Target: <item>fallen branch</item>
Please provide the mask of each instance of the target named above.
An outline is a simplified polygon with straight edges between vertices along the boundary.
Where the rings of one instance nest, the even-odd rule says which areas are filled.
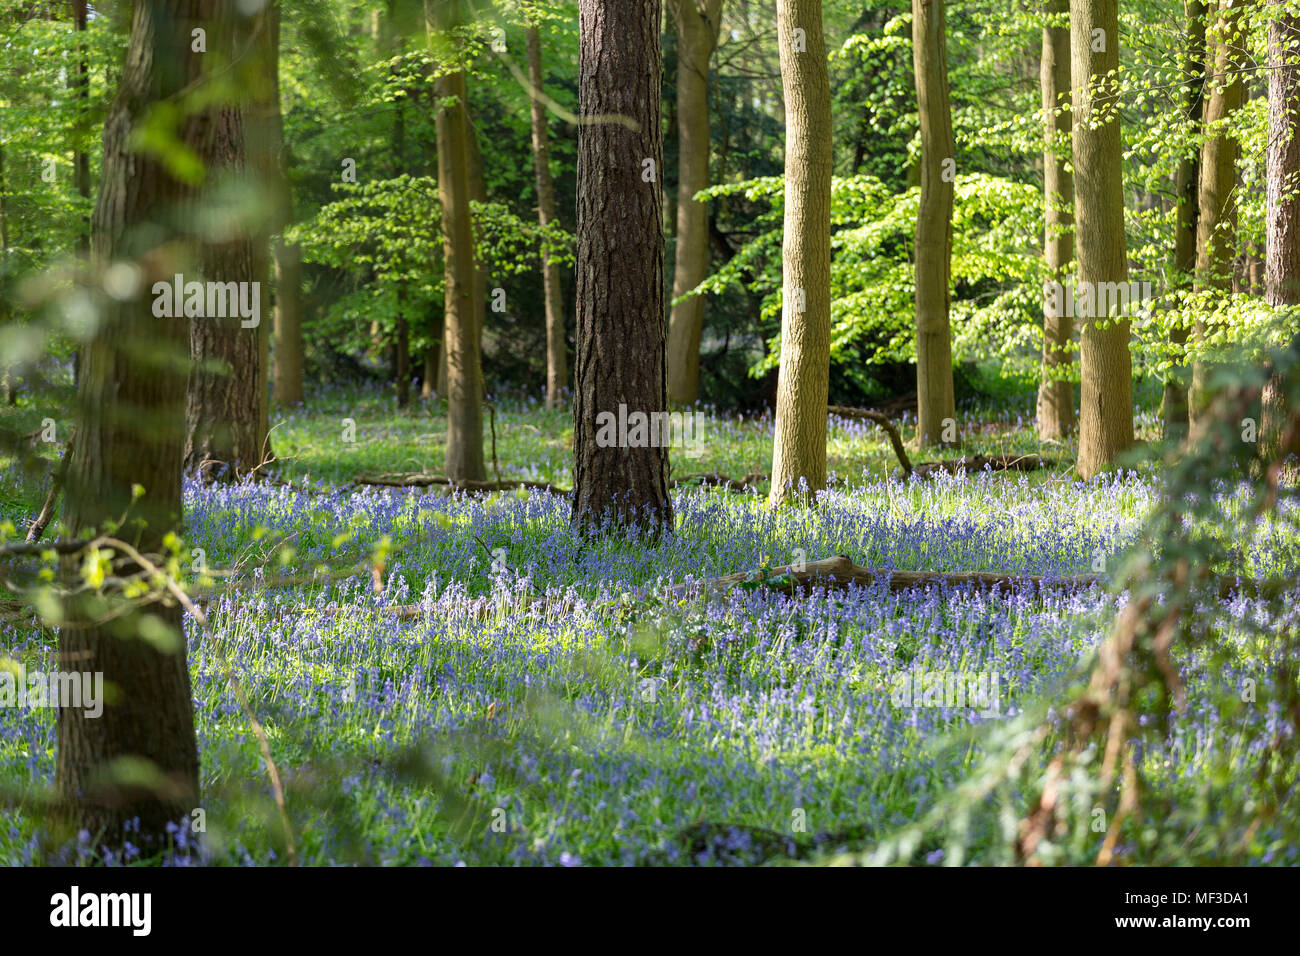
[[[978,455],[954,460],[919,463],[914,466],[914,473],[919,477],[925,477],[940,471],[955,475],[959,472],[975,473],[990,468],[995,471],[1011,470],[1020,471],[1031,471],[1055,466],[1056,460],[1033,454],[1028,455]]]
[[[25,539],[27,543],[35,543],[39,541],[53,516],[54,508],[68,472],[73,451],[74,430],[65,446],[63,455],[54,473],[49,491],[44,501],[40,512],[30,527]]]
[[[694,485],[723,487],[735,491],[744,491],[748,488],[770,479],[768,473],[750,473],[738,479],[715,473],[703,473],[682,476],[669,482],[671,488]]]
[[[913,466],[908,457],[901,437],[896,426],[889,420],[888,416],[880,412],[864,409],[830,405],[828,409],[828,413],[844,418],[871,421],[885,430],[888,435],[894,451],[906,476],[910,476],[913,472]]]

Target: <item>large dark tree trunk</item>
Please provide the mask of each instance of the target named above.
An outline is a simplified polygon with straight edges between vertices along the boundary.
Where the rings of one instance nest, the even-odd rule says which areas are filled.
[[[199,196],[152,156],[132,147],[132,132],[161,101],[177,101],[182,90],[201,80],[207,57],[190,51],[190,29],[201,25],[212,37],[231,30],[231,0],[160,0],[136,5],[119,92],[110,110],[104,135],[103,173],[93,219],[93,260],[97,270],[122,259],[137,262],[144,271],[143,283],[129,301],[106,300],[100,326],[86,347],[77,398],[78,430],[67,477],[65,522],[74,537],[130,514],[129,537],[144,552],[161,550],[164,534],[182,531],[181,468],[185,437],[187,319],[154,316],[151,291],[154,282],[169,282],[181,263],[177,247],[193,240],[177,230],[197,220]],[[190,682],[179,607],[151,604],[106,623],[90,623],[92,609],[75,600],[59,636],[59,669],[100,673],[115,690],[97,719],[76,708],[59,708],[56,783],[72,827],[89,831],[96,842],[121,847],[127,821],[139,821],[129,840],[139,846],[163,843],[168,822],[187,820],[198,802],[199,764],[194,730]],[[228,111],[215,107],[183,120],[178,138],[204,160],[220,160],[229,145]],[[146,618],[177,636],[173,647],[142,638]],[[132,487],[138,483],[144,494],[132,505]]]
[[[915,239],[915,291],[918,411],[917,438],[920,446],[957,443],[949,309],[950,303],[951,237],[955,166],[955,150],[951,122],[947,68],[944,0],[912,0],[913,59],[921,137],[921,192]]]
[[[1070,39],[1068,23],[1069,0],[1050,0],[1046,12],[1055,20],[1043,28],[1040,70],[1041,99],[1045,115],[1044,148],[1044,205],[1045,216],[1044,257],[1048,281],[1062,286],[1069,281],[1068,268],[1074,257],[1073,214],[1073,180],[1069,165],[1071,142],[1071,80]],[[1044,296],[1044,339],[1041,372],[1037,401],[1037,433],[1042,440],[1062,439],[1076,428],[1073,386],[1068,374],[1073,368],[1073,317],[1060,308],[1059,296]]]
[[[270,322],[265,321],[269,267],[269,220],[254,227],[250,221],[230,223],[227,241],[204,247],[197,260],[197,274],[184,280],[237,284],[250,289],[249,302],[256,301],[256,326],[252,317],[206,315],[190,319],[191,368],[188,386],[185,469],[207,479],[238,480],[259,466],[267,449],[268,418],[267,379]],[[208,50],[218,43],[226,44],[247,72],[238,80],[245,95],[244,102],[225,106],[214,117],[214,133],[205,159],[207,181],[219,184],[237,179],[273,193],[273,121],[267,101],[269,94],[267,42],[269,34],[254,21],[237,21],[228,38],[208,36]]]
[[[626,441],[598,441],[598,429],[624,406],[627,414],[651,415],[667,410],[665,358],[663,206],[659,174],[662,169],[660,1],[580,0],[580,61],[578,167],[577,342],[575,369],[573,522],[584,531],[596,533],[607,522],[654,533],[671,526],[672,512],[667,483],[668,453],[662,442],[651,442],[648,428],[637,438],[629,428]]]
[[[1102,283],[1127,283],[1122,173],[1122,148],[1117,96],[1119,49],[1117,0],[1071,0],[1071,24],[1076,244],[1079,281],[1099,293]],[[1081,317],[1081,366],[1080,430],[1077,471],[1085,480],[1114,464],[1118,455],[1131,446],[1134,440],[1129,318],[1116,315]]]
[[[1182,284],[1189,283],[1195,270],[1200,174],[1200,149],[1182,157],[1176,173],[1175,188],[1176,210],[1174,266]],[[1193,129],[1199,131],[1202,119],[1205,65],[1206,6],[1201,0],[1190,0],[1187,4],[1187,50],[1183,67],[1186,83],[1184,98],[1186,116]],[[1186,435],[1188,427],[1186,368],[1175,369],[1166,381],[1162,405],[1162,430],[1164,439],[1177,441]],[[1171,341],[1180,350],[1185,345],[1189,330],[1184,324],[1171,329]]]
[[[668,8],[677,32],[676,114],[679,143],[678,197],[676,207],[676,240],[672,295],[674,300],[688,293],[707,277],[709,264],[708,207],[692,197],[709,185],[710,140],[709,87],[709,62],[716,44],[720,25],[721,0],[669,0]],[[668,385],[670,402],[692,404],[697,400],[699,388],[699,357],[705,296],[697,295],[671,306],[668,345]]]
[[[527,30],[527,52],[530,82],[533,88],[531,99],[531,131],[538,199],[538,223],[544,228],[556,220],[554,187],[550,167],[550,156],[545,107],[542,100],[543,82],[539,30],[531,23]],[[542,262],[547,350],[546,401],[549,408],[561,405],[563,389],[569,388],[560,264],[544,253]]]
[[[1280,16],[1271,23],[1268,48],[1269,68],[1269,131],[1267,157],[1265,292],[1268,303],[1276,308],[1300,304],[1300,16]],[[1281,455],[1282,432],[1287,418],[1284,384],[1280,376],[1275,373],[1267,381],[1262,398],[1262,418],[1260,430],[1261,454],[1265,461],[1273,461]]]
[[[266,373],[262,324],[246,329],[239,316],[223,318],[212,315],[190,319],[191,367],[187,400],[188,434],[185,451],[185,469],[207,479],[237,480],[261,464],[266,430]],[[198,281],[228,283],[258,283],[259,314],[265,302],[266,259],[254,247],[254,239],[246,232],[227,242],[205,247],[197,260]],[[214,117],[214,130],[207,159],[209,178],[247,174],[245,129],[241,110],[227,106]]]
[[[482,384],[474,297],[476,281],[468,170],[465,73],[458,71],[440,76],[436,82],[437,107],[436,126],[440,197],[444,246],[444,346],[447,364],[448,427],[444,463],[445,475],[454,480],[483,480],[485,476],[482,436]],[[454,4],[426,0],[426,7],[432,27],[447,38],[456,24]]]

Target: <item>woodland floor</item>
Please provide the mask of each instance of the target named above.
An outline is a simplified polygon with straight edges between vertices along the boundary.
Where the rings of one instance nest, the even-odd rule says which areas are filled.
[[[283,863],[287,850],[256,740],[224,677],[232,660],[284,778],[296,854],[302,863],[473,864],[728,863],[864,848],[942,799],[978,757],[990,722],[1009,721],[1029,702],[1059,695],[1106,632],[1119,599],[1105,585],[1037,593],[931,586],[894,594],[882,586],[792,598],[744,586],[713,600],[655,601],[661,585],[842,553],[871,568],[1014,572],[1061,577],[1105,567],[1134,542],[1159,489],[1148,467],[1082,484],[1064,469],[900,480],[885,434],[870,423],[832,419],[827,452],[837,482],[815,508],[765,509],[766,483],[744,492],[694,486],[675,489],[676,530],[655,544],[575,537],[564,498],[533,490],[479,496],[351,485],[356,474],[439,470],[444,422],[435,408],[398,414],[391,401],[339,388],[318,393],[306,409],[272,418],[280,478],[317,487],[314,494],[282,484],[186,487],[188,547],[202,547],[214,569],[270,562],[265,575],[281,573],[280,548],[290,568],[348,567],[389,539],[382,595],[368,573],[274,590],[253,584],[209,606],[210,634],[187,622],[207,820],[206,857],[216,863]],[[1227,728],[1193,707],[1141,756],[1156,800],[1175,801],[1211,768],[1230,767],[1225,788],[1249,777],[1262,714]],[[571,417],[522,402],[497,402],[499,477],[571,484]],[[0,785],[35,790],[53,778],[55,738],[53,711],[0,709]],[[674,461],[674,474],[766,472],[771,458],[771,421],[708,415],[703,458]],[[890,698],[896,679],[908,671],[999,675],[999,716],[968,707],[899,707]],[[1069,463],[1073,447],[1039,445],[1028,417],[984,410],[965,412],[966,453],[1041,453]],[[1296,574],[1300,541],[1281,531],[1240,545],[1243,573]],[[51,659],[52,631],[0,624],[0,659],[39,670]],[[17,812],[0,829],[0,864],[40,859],[39,820]],[[0,518],[24,527],[41,497],[7,470],[0,482]],[[1006,832],[977,832],[967,862],[1009,862]],[[1275,850],[1263,832],[1245,862],[1296,862],[1298,848]],[[1189,689],[1240,677],[1183,659]],[[1237,598],[1215,611],[1225,642],[1249,603]],[[938,843],[920,847],[919,860],[963,863]],[[1134,833],[1119,854],[1158,863]],[[1062,847],[1062,861],[1086,860],[1095,847]],[[418,615],[394,615],[386,606],[424,602]],[[1239,662],[1243,675],[1259,660],[1243,641]],[[356,421],[356,443],[341,441],[345,417]],[[40,411],[22,407],[9,413],[40,423]],[[1145,437],[1154,438],[1154,416],[1139,419]]]

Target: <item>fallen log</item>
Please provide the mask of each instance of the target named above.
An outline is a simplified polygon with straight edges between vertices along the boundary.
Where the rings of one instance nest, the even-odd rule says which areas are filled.
[[[718,591],[741,585],[757,587],[792,595],[800,590],[819,586],[831,588],[846,588],[852,585],[867,587],[886,579],[890,591],[901,591],[928,584],[972,585],[983,588],[1030,586],[1038,589],[1053,588],[1080,588],[1092,586],[1102,580],[1102,576],[1093,574],[1056,578],[1042,576],[985,572],[886,571],[859,566],[846,556],[838,555],[827,559],[766,569],[751,570],[706,581],[675,585],[668,593],[676,598],[696,590]]]
[[[546,491],[554,494],[567,495],[570,491],[547,483],[525,480],[507,480],[495,481],[465,480],[453,481],[445,476],[416,473],[369,476],[356,476],[353,483],[358,485],[407,488],[416,487],[445,486],[453,489],[471,492],[485,492],[511,490],[525,488]]]
[[[829,405],[828,414],[836,415],[842,418],[871,421],[886,431],[905,476],[910,476],[914,470],[906,451],[900,434],[897,428],[884,413],[864,409]]]

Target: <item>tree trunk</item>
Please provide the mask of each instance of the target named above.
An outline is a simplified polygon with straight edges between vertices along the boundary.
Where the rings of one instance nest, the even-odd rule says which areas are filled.
[[[1069,0],[1050,0],[1046,11],[1054,20],[1043,28],[1040,74],[1042,104],[1045,112],[1044,187],[1045,232],[1044,257],[1048,281],[1062,285],[1069,282],[1069,267],[1074,257],[1073,218],[1074,188],[1069,163],[1071,116],[1070,34],[1068,25],[1063,24],[1069,13]],[[1073,384],[1066,374],[1073,369],[1073,317],[1060,308],[1061,296],[1045,296],[1042,368],[1037,401],[1037,430],[1040,440],[1062,440],[1076,429]]]
[[[484,382],[482,370],[483,349],[482,345],[485,325],[487,294],[487,271],[478,253],[480,237],[478,226],[471,211],[471,225],[473,232],[475,270],[472,303],[472,315],[479,366],[478,379],[480,386],[479,400],[484,398]],[[469,198],[472,203],[486,204],[488,198],[483,171],[483,162],[476,134],[467,108],[464,113],[466,128],[467,178],[469,190]]]
[[[256,328],[244,328],[238,315],[223,318],[208,314],[190,319],[191,366],[187,399],[187,438],[185,452],[185,471],[198,473],[202,479],[237,480],[261,463],[265,435],[265,369],[260,320]],[[253,238],[246,232],[223,244],[206,246],[198,259],[198,282],[248,283],[259,299],[258,318],[262,297],[265,259],[257,254]],[[247,176],[245,127],[242,112],[238,107],[224,107],[215,114],[207,159],[208,177]]]
[[[87,534],[131,510],[130,538],[142,552],[159,551],[165,534],[182,532],[181,468],[185,437],[187,319],[154,316],[150,292],[153,282],[170,282],[179,262],[174,245],[185,240],[175,224],[192,222],[200,213],[194,189],[171,177],[167,166],[133,147],[133,133],[160,102],[173,101],[202,77],[205,65],[221,61],[190,51],[190,30],[199,23],[211,36],[230,29],[233,4],[226,0],[162,0],[135,6],[120,88],[110,109],[103,138],[103,171],[93,219],[93,258],[98,269],[125,258],[134,259],[145,272],[141,287],[129,301],[105,300],[101,323],[85,349],[77,400],[78,430],[67,477],[65,520],[71,537]],[[56,784],[72,828],[88,830],[97,843],[120,847],[127,838],[136,845],[155,848],[167,842],[166,824],[187,821],[198,800],[199,771],[188,666],[179,607],[154,603],[105,623],[87,623],[89,609],[76,600],[59,635],[59,667],[101,674],[114,689],[98,719],[77,708],[59,708]],[[214,105],[207,113],[186,117],[179,128],[180,143],[215,167],[227,155],[231,133],[227,109]],[[179,637],[173,648],[142,638],[145,618]],[[139,828],[127,835],[123,826],[135,818]],[[144,493],[131,504],[136,483]]]
[[[591,535],[611,525],[652,535],[672,527],[672,508],[667,489],[668,451],[659,429],[629,429],[614,441],[605,426],[611,417],[653,416],[667,410],[663,296],[664,245],[660,172],[662,168],[660,1],[579,0],[580,32],[577,259],[577,347],[575,363],[573,524]]]
[[[1183,157],[1178,166],[1175,183],[1176,211],[1174,266],[1181,284],[1189,282],[1195,270],[1200,174],[1200,149]],[[1202,121],[1205,68],[1206,6],[1201,0],[1188,0],[1186,6],[1188,45],[1183,70],[1187,80],[1185,95],[1185,115],[1195,131],[1200,131]],[[1186,367],[1179,367],[1174,370],[1166,381],[1162,405],[1163,438],[1168,441],[1179,441],[1187,434],[1188,422]],[[1171,341],[1180,352],[1188,337],[1188,327],[1180,325],[1171,330]]]
[[[269,231],[282,219],[283,195],[272,201],[272,216],[254,232],[247,222],[234,222],[231,237],[223,243],[205,246],[197,261],[197,280],[206,283],[236,283],[256,305],[255,317],[224,316],[208,314],[212,303],[190,321],[191,367],[188,387],[185,468],[205,479],[238,480],[262,463],[268,433],[267,368],[269,361],[269,324],[262,321],[269,268]],[[216,182],[236,177],[274,196],[278,154],[272,98],[270,37],[276,31],[259,22],[275,13],[270,12],[232,27],[229,40],[218,38],[247,67],[236,81],[245,92],[243,102],[226,105],[214,115],[215,129],[205,161],[207,179]],[[209,35],[209,50],[215,40]]]
[[[955,149],[951,124],[946,56],[945,0],[912,0],[913,60],[921,135],[921,196],[916,231],[915,262],[915,286],[918,413],[917,436],[920,446],[957,443],[949,311],[951,254],[951,228],[955,167]]]
[[[538,223],[544,228],[556,221],[554,188],[550,166],[546,112],[541,97],[543,86],[539,31],[535,24],[529,24],[527,31],[527,52],[530,81],[533,91],[531,98],[531,121],[532,141],[538,197]],[[543,252],[542,262],[547,353],[546,404],[553,408],[560,406],[563,391],[569,387],[565,338],[565,329],[560,265]]]
[[[301,252],[299,245],[278,240],[273,246],[276,296],[274,316],[275,364],[273,393],[275,401],[283,405],[298,405],[304,402],[301,277],[302,273]]]
[[[1236,162],[1240,151],[1238,141],[1223,126],[1241,106],[1243,87],[1241,72],[1249,54],[1242,37],[1233,36],[1240,24],[1242,5],[1238,0],[1220,0],[1216,26],[1207,33],[1207,63],[1212,65],[1204,116],[1207,137],[1202,149],[1199,190],[1195,286],[1197,290],[1232,290],[1232,262],[1235,250],[1237,209],[1236,192]],[[1208,400],[1207,387],[1211,365],[1202,357],[1193,362],[1192,383],[1188,402],[1190,424],[1194,426],[1204,417]],[[1193,337],[1199,344],[1210,331],[1206,322],[1199,317],[1194,323]]]
[[[273,327],[274,344],[273,395],[275,401],[285,405],[297,405],[303,402],[303,350],[301,320],[301,252],[299,247],[277,238],[272,247],[275,292]],[[281,33],[281,11],[279,2],[272,2],[265,10],[266,31],[262,43],[267,90],[254,114],[263,126],[259,132],[265,136],[266,167],[275,217],[269,228],[273,234],[280,234],[294,222],[294,210],[283,140],[283,118],[280,105],[279,52]]]
[[[84,36],[79,38],[79,48],[76,72],[71,84],[79,102],[79,111],[77,136],[79,145],[88,131],[81,127],[89,124],[89,77]],[[88,151],[83,148],[74,150],[74,166],[76,187],[79,196],[88,202],[90,198],[90,159]],[[88,0],[73,0],[74,31],[83,35],[88,26]],[[78,256],[85,261],[90,256],[90,220],[88,214],[83,221],[83,228],[77,242]]]
[[[440,199],[444,245],[444,351],[446,355],[448,412],[444,470],[451,480],[482,480],[486,477],[482,439],[482,388],[474,298],[475,268],[469,191],[465,75],[459,71],[437,77],[435,88],[437,98],[436,123]],[[456,23],[453,5],[426,0],[425,8],[433,28],[448,37]]]
[[[786,118],[785,189],[783,228],[783,290],[782,333],[770,499],[773,506],[801,493],[800,484],[809,495],[824,488],[826,479],[826,409],[828,394],[830,326],[830,198],[832,167],[832,132],[829,85],[823,35],[821,0],[784,0],[777,13],[778,40]]]
[[[1071,0],[1071,22],[1076,245],[1079,281],[1099,293],[1102,283],[1127,283],[1122,174],[1122,147],[1116,93],[1119,47],[1117,0]],[[1109,466],[1134,442],[1129,318],[1122,316],[1101,316],[1099,307],[1092,316],[1081,316],[1081,365],[1080,437],[1076,471],[1086,480]]]
[[[1267,154],[1265,293],[1268,303],[1275,308],[1300,304],[1300,134],[1300,16],[1284,15],[1270,23],[1268,50],[1269,74],[1269,130]],[[1282,433],[1287,417],[1285,390],[1281,376],[1274,372],[1267,381],[1262,398],[1262,418],[1259,437],[1261,455],[1267,463],[1281,456]]]
[[[709,186],[710,138],[709,89],[708,78],[710,58],[717,42],[722,0],[705,0],[697,6],[696,0],[669,0],[669,11],[677,31],[676,103],[679,157],[678,197],[676,207],[676,241],[672,296],[674,300],[688,293],[708,276],[709,252],[707,205],[692,198],[697,192]],[[705,296],[697,295],[671,306],[668,339],[668,392],[670,403],[693,404],[699,397],[699,356]]]

